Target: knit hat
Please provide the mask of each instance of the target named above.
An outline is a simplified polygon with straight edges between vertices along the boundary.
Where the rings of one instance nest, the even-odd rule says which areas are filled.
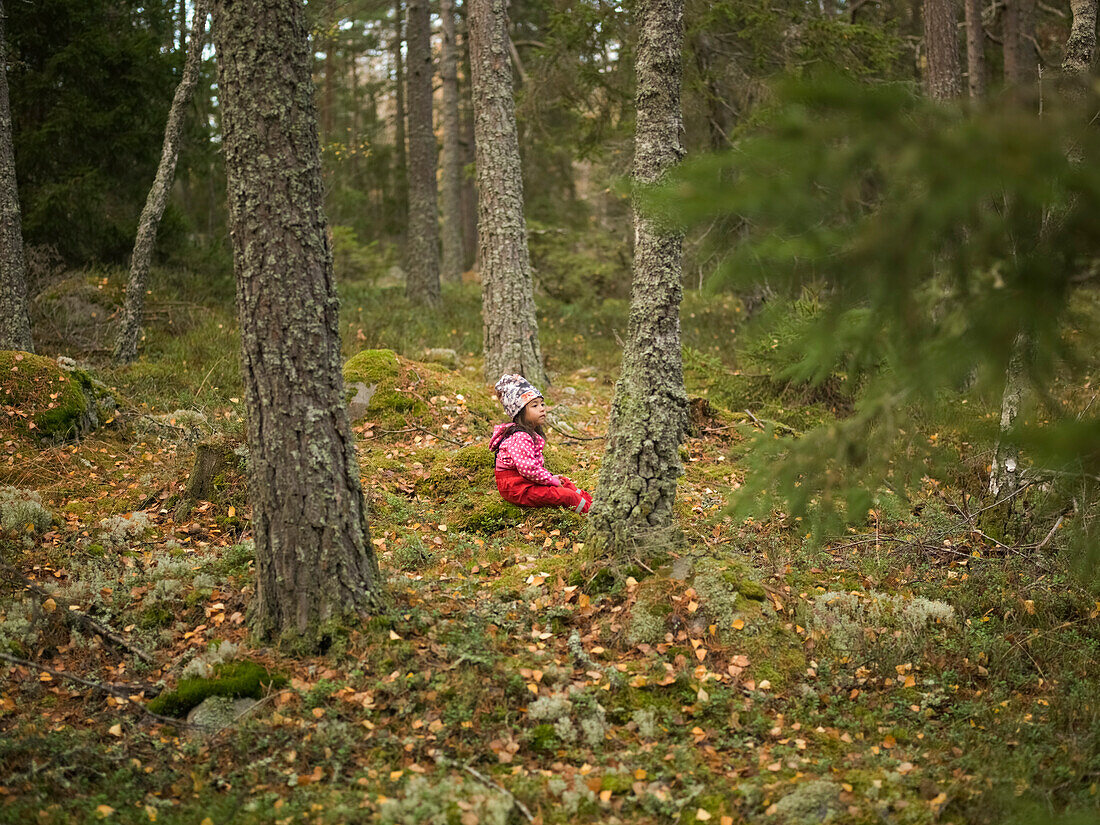
[[[543,396],[536,388],[522,376],[517,374],[504,374],[497,383],[495,387],[498,397],[509,417],[514,418],[530,401]]]

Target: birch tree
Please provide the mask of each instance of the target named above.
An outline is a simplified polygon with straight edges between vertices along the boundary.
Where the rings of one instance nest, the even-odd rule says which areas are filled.
[[[481,276],[484,331],[485,377],[493,383],[504,373],[521,373],[538,387],[548,384],[540,350],[524,212],[523,190],[512,87],[511,64],[506,13],[506,0],[470,0],[468,11],[475,133],[478,203],[478,258]]]
[[[241,344],[241,368],[248,412],[248,442],[256,561],[254,628],[260,638],[278,640],[286,649],[315,650],[326,647],[326,623],[378,605],[381,581],[369,537],[355,445],[346,412],[341,368],[338,305],[324,211],[320,152],[307,25],[301,0],[214,0],[214,31],[222,106],[230,227],[233,244]]]
[[[121,323],[116,338],[113,357],[116,363],[130,363],[136,359],[145,299],[146,287],[158,230],[174,180],[186,107],[193,94],[199,78],[210,0],[197,0],[193,13],[187,52],[180,81],[175,92],[168,116],[161,157],[157,173],[140,218],[133,251]]]
[[[607,443],[589,525],[590,536],[613,557],[622,557],[668,542],[673,534],[673,509],[678,477],[683,473],[678,451],[687,420],[687,397],[683,380],[679,310],[682,297],[682,235],[648,216],[638,204],[636,192],[633,216],[635,238],[630,321],[619,381],[616,386]],[[681,109],[683,17],[683,0],[642,0],[638,6],[639,38],[636,67],[636,129],[632,177],[635,190],[661,182],[683,155],[681,144],[682,120]]]

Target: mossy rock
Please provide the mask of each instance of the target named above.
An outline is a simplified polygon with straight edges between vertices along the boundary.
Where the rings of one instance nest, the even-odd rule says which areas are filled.
[[[414,421],[430,428],[435,426],[435,418],[441,414],[457,419],[468,418],[471,428],[484,427],[501,416],[499,408],[486,388],[458,372],[453,372],[438,365],[418,362],[401,357],[391,350],[378,349],[360,351],[345,363],[343,370],[350,416],[356,421],[366,419],[388,428],[398,429]]]
[[[79,438],[113,418],[117,403],[108,389],[85,370],[73,367],[63,369],[55,360],[19,351],[0,351],[0,402],[7,414],[2,417],[5,426],[15,430],[18,434],[48,444],[65,442]]]
[[[281,687],[287,683],[286,678],[252,662],[238,662],[218,665],[212,678],[182,679],[175,690],[160,694],[147,705],[149,710],[160,715],[182,718],[210,696],[221,696],[233,698],[261,698],[265,689]]]

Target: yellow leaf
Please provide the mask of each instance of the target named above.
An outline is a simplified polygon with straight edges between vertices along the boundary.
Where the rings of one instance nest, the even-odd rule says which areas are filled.
[[[698,808],[696,812],[695,817],[697,821],[707,821],[711,819],[712,815],[703,808]]]
[[[120,722],[110,727],[108,732],[114,736],[122,736],[122,731]]]
[[[882,746],[887,749],[891,749],[897,746],[896,739],[891,735],[887,735],[882,742]]]
[[[733,621],[732,626],[735,630],[742,630],[745,626],[745,621],[739,618]]]
[[[115,809],[105,804],[100,804],[102,805],[97,806],[96,811],[100,818],[105,818],[111,815],[115,812]]]
[[[150,822],[155,822],[157,818],[157,811],[152,805],[147,805],[144,807],[144,811],[148,818]]]
[[[908,675],[905,680],[904,685],[905,688],[910,688],[915,686],[916,682],[914,675]]]
[[[56,601],[52,598],[48,598],[42,605],[43,609],[47,612],[51,613],[55,611],[57,607]]]
[[[209,817],[205,817],[200,824],[201,825],[214,825],[214,824],[213,820]]]
[[[391,629],[389,632],[389,636],[390,640],[400,640],[403,638]]]
[[[231,506],[228,509],[228,517],[231,517],[229,518],[235,517],[236,513],[235,507]]]

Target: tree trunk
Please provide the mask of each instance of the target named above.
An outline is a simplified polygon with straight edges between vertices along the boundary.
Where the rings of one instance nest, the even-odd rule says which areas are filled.
[[[0,0],[0,350],[17,350],[33,352],[27,305],[27,277],[22,236],[21,217],[14,158],[12,126],[7,79],[6,9],[3,0]]]
[[[454,7],[454,0],[440,0],[440,14],[442,21],[442,52],[441,57],[443,150],[442,173],[442,277],[449,281],[460,281],[463,268],[463,248],[461,194],[461,159],[456,37]]]
[[[622,559],[634,553],[665,546],[674,538],[673,509],[678,477],[683,473],[678,450],[687,422],[688,403],[683,381],[680,326],[682,235],[644,215],[636,194],[633,217],[635,238],[630,322],[619,381],[616,386],[607,444],[588,532],[612,558]],[[682,129],[681,90],[682,0],[643,0],[639,4],[639,41],[636,66],[636,128],[633,179],[636,190],[659,182],[684,154],[679,141]]]
[[[1038,58],[1034,43],[1035,27],[1034,22],[1035,0],[1006,0],[1004,16],[1003,33],[1004,78],[1007,86],[1023,90],[1029,87],[1037,80]]]
[[[324,63],[324,76],[322,122],[321,136],[322,142],[327,143],[334,139],[335,115],[335,76],[336,68],[335,64],[336,34],[338,30],[334,0],[327,0],[324,21],[326,28],[324,43],[325,54]]]
[[[180,81],[173,98],[168,117],[159,167],[141,215],[134,246],[121,323],[116,338],[113,357],[115,362],[121,364],[130,363],[136,359],[145,299],[146,286],[160,221],[163,215],[174,180],[179,151],[179,145],[186,109],[199,79],[205,36],[206,22],[211,0],[197,0],[190,30],[188,49]]]
[[[469,45],[469,33],[464,3],[460,13],[463,26],[463,47],[462,52],[465,93],[461,97],[462,108],[461,117],[461,149],[462,153],[461,200],[463,235],[463,261],[464,269],[477,268],[478,242],[477,224],[478,220],[477,192],[473,176],[467,173],[467,169],[475,168],[476,150]]]
[[[346,412],[341,367],[338,304],[323,205],[323,189],[308,31],[301,0],[215,0],[213,33],[217,51],[219,93],[223,106],[223,133],[246,404],[257,589],[253,627],[261,639],[277,639],[285,649],[316,650],[326,647],[327,624],[379,604],[380,577],[370,542],[355,446]]]
[[[478,224],[479,264],[482,287],[486,379],[492,384],[504,373],[521,373],[537,386],[548,385],[540,349],[525,221],[521,171],[512,87],[512,70],[508,44],[506,0],[469,0],[468,20],[473,90],[479,220]]]
[[[402,46],[404,41],[402,4],[401,0],[394,0],[395,28],[393,47],[393,54],[395,69],[395,157],[394,171],[395,175],[394,190],[399,221],[399,234],[403,239],[407,232],[408,205],[407,200],[408,183],[406,137],[405,76]]]
[[[927,94],[933,99],[942,100],[953,99],[962,95],[961,74],[957,34],[957,0],[924,0],[923,19],[926,64],[925,69],[925,82]]]
[[[964,0],[964,6],[967,47],[968,80],[969,94],[972,99],[984,98],[986,92],[985,35],[982,18],[981,0]]]
[[[407,82],[409,149],[409,203],[406,296],[415,303],[435,306],[440,302],[440,273],[437,192],[437,155],[432,113],[432,69],[429,0],[409,0],[407,7],[408,78]]]
[[[1072,76],[1083,76],[1091,70],[1096,48],[1097,0],[1070,0],[1073,19],[1071,31],[1066,44],[1062,70],[1066,74]]]
[[[1018,447],[1010,440],[1005,440],[1015,423],[1026,384],[1025,357],[1028,344],[1026,335],[1021,334],[1015,339],[1009,363],[1006,370],[1001,412],[1000,435],[995,451],[990,473],[989,494],[995,501],[1014,495],[1019,485]]]

